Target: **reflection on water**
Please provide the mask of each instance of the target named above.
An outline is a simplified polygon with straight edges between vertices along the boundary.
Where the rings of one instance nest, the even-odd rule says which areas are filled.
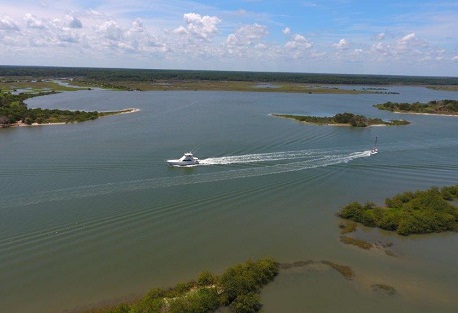
[[[400,95],[322,95],[220,92],[113,92],[100,90],[82,91],[29,99],[29,106],[66,109],[111,110],[137,106],[142,112],[104,118],[96,121],[62,126],[0,130],[0,272],[2,308],[8,312],[57,312],[143,292],[152,287],[167,286],[194,278],[204,269],[220,273],[228,266],[253,258],[270,256],[282,261],[317,260],[313,266],[286,270],[262,293],[265,312],[353,312],[355,307],[373,311],[420,312],[452,312],[458,305],[453,293],[458,287],[456,234],[405,237],[369,230],[361,230],[368,239],[393,242],[397,258],[339,243],[339,220],[334,214],[350,201],[381,203],[398,192],[458,183],[458,167],[455,156],[458,152],[458,119],[451,117],[406,116],[412,125],[399,127],[375,127],[360,129],[308,125],[269,116],[273,112],[315,115],[347,112],[385,119],[397,119],[394,113],[373,109],[373,104],[389,101],[426,101],[436,99],[456,99],[457,94],[410,87],[387,87]],[[169,168],[163,160],[191,150],[201,159],[201,165],[190,168]],[[349,282],[320,260],[351,266],[356,278]],[[397,290],[393,296],[371,290],[373,284],[388,284]],[[368,153],[376,136],[380,153],[372,157]]]

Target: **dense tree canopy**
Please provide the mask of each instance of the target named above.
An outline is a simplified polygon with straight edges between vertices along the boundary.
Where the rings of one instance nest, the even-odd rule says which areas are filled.
[[[404,235],[458,230],[458,209],[448,201],[458,197],[458,185],[444,187],[440,190],[434,187],[426,191],[406,192],[385,200],[386,208],[378,207],[373,203],[367,203],[363,205],[356,202],[347,205],[338,213],[340,217],[358,222],[369,227],[377,227]]]

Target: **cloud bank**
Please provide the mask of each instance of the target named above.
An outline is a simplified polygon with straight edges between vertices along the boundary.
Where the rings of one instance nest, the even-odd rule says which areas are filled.
[[[156,16],[150,17],[143,11],[130,10],[120,4],[119,12],[103,13],[99,10],[91,9],[68,10],[56,8],[52,10],[8,10],[0,15],[0,64],[121,67],[277,71],[372,73],[389,74],[403,74],[456,75],[458,56],[458,44],[452,45],[446,42],[423,37],[426,32],[404,31],[400,28],[382,29],[373,26],[368,30],[345,34],[341,37],[339,31],[295,32],[297,26],[273,21],[271,16],[255,14],[247,10],[238,10],[234,13],[209,9],[215,13],[189,11],[178,15],[172,10],[167,11],[172,18],[165,21]],[[309,10],[316,8],[309,3],[303,6]],[[421,72],[419,68],[428,69],[429,73]]]

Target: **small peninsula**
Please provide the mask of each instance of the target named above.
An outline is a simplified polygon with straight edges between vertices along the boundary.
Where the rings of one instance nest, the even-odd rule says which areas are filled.
[[[408,103],[398,103],[388,102],[381,104],[377,104],[373,106],[381,110],[387,110],[392,112],[401,113],[419,114],[432,115],[449,115],[458,116],[458,100],[449,100],[434,100],[427,103],[422,103],[418,102],[410,104]]]
[[[369,118],[365,116],[361,115],[356,115],[352,113],[340,113],[330,117],[303,116],[301,115],[275,114],[271,114],[272,116],[286,118],[296,120],[302,122],[319,125],[342,126],[360,127],[375,126],[391,126],[406,125],[410,124],[407,120],[396,120],[384,121],[379,118]]]
[[[370,202],[363,205],[357,202],[350,203],[341,210],[338,214],[339,217],[357,222],[369,227],[376,227],[390,231],[396,231],[399,235],[422,234],[450,231],[458,231],[458,208],[449,203],[458,197],[458,185],[442,187],[441,189],[433,187],[426,191],[406,192],[397,195],[392,198],[386,198],[385,203],[386,207],[377,207],[374,203]]]
[[[93,112],[62,110],[54,109],[28,108],[24,101],[29,98],[38,96],[42,96],[56,93],[55,91],[45,92],[41,91],[36,93],[27,93],[13,94],[10,92],[0,92],[0,128],[5,128],[17,126],[49,125],[58,124],[76,123],[90,120],[94,120],[100,117],[124,113],[129,113],[139,111],[136,109],[127,109],[118,111],[104,112],[91,111]]]

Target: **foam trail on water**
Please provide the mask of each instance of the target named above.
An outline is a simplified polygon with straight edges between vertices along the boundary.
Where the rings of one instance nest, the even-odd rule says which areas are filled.
[[[125,192],[150,189],[196,184],[229,180],[270,175],[303,170],[345,163],[359,158],[371,156],[369,151],[340,154],[321,154],[316,151],[308,155],[308,159],[289,163],[264,166],[207,173],[182,176],[156,178],[104,184],[85,186],[55,190],[28,195],[19,195],[0,198],[0,207],[15,207],[53,201],[59,201],[83,198]],[[280,153],[267,154],[271,157],[270,161],[292,158],[294,153],[288,152],[284,153]],[[246,163],[246,161],[254,160],[260,155],[249,155],[251,156],[227,157],[232,163],[236,161]],[[216,164],[230,164],[228,163],[213,163]],[[220,160],[225,158],[216,158]]]
[[[216,165],[239,164],[245,163],[266,162],[272,161],[291,160],[323,155],[324,152],[321,150],[304,150],[302,151],[295,151],[277,152],[269,153],[251,154],[235,156],[229,156],[209,158],[200,160],[199,163],[201,165]]]

